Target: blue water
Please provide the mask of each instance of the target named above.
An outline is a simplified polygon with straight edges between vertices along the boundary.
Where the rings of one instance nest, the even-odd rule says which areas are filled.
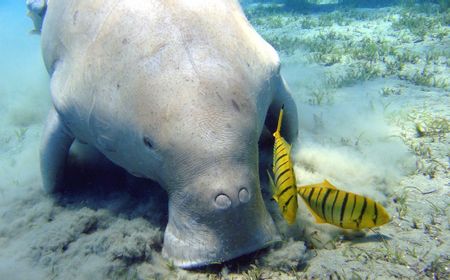
[[[300,135],[293,154],[298,180],[306,184],[329,179],[351,191],[363,194],[383,203],[394,217],[394,223],[383,228],[382,234],[391,237],[402,257],[412,251],[409,241],[424,245],[417,250],[423,258],[408,258],[396,264],[390,263],[380,251],[381,242],[362,238],[357,252],[373,249],[372,253],[357,255],[367,261],[377,257],[374,268],[354,262],[356,258],[347,258],[336,274],[329,273],[334,270],[328,256],[339,256],[338,263],[344,259],[341,251],[321,250],[314,238],[320,237],[334,244],[340,235],[334,231],[326,233],[305,215],[299,219],[297,226],[283,233],[294,241],[289,241],[285,254],[272,256],[272,263],[286,259],[288,264],[266,265],[257,255],[230,265],[231,272],[242,275],[255,262],[270,271],[293,271],[293,267],[303,273],[302,277],[318,278],[331,275],[352,277],[351,270],[369,276],[375,270],[377,278],[398,277],[407,278],[411,275],[430,276],[429,267],[449,258],[443,245],[429,254],[428,244],[438,241],[448,245],[448,218],[433,211],[448,206],[448,146],[448,131],[437,135],[418,136],[416,123],[431,125],[430,119],[441,121],[443,128],[450,118],[449,87],[444,84],[431,85],[419,78],[426,75],[422,69],[428,65],[435,79],[442,81],[449,80],[449,10],[440,11],[448,1],[419,1],[434,5],[414,6],[412,1],[345,1],[348,6],[328,5],[301,7],[293,4],[301,1],[248,1],[242,1],[251,23],[280,53],[282,64],[282,74],[286,79],[299,109]],[[135,193],[113,185],[101,190],[101,196],[90,190],[97,178],[86,179],[86,189],[75,195],[56,199],[43,193],[39,169],[39,143],[46,115],[51,105],[48,74],[43,63],[39,35],[29,33],[35,28],[27,13],[25,0],[0,0],[0,279],[146,279],[171,279],[197,273],[172,271],[170,263],[161,256],[162,236],[167,220],[167,198],[162,191],[149,190],[143,181]],[[291,39],[298,35],[300,39],[321,33],[333,37],[348,35],[356,42],[364,36],[373,41],[378,55],[382,50],[381,41],[385,39],[399,50],[407,49],[417,53],[417,62],[407,63],[398,74],[372,74],[367,77],[358,77],[333,89],[323,80],[331,74],[339,76],[359,66],[345,61],[315,61],[313,55],[319,52]],[[426,197],[438,207],[419,208],[424,205],[412,200],[414,192],[410,192],[407,205],[411,211],[400,220],[398,216],[400,186],[425,188],[421,191],[438,190]],[[395,21],[407,14],[426,23],[438,21],[439,28],[421,38],[418,30],[403,29],[385,33]],[[328,16],[343,15],[342,23],[334,22],[324,28],[317,26],[300,28],[298,22],[326,22]],[[305,248],[303,241],[310,247],[317,246],[318,257],[307,261],[312,263],[310,271],[305,264],[302,250],[313,251]],[[346,33],[346,16],[355,24],[363,23],[359,33]],[[418,228],[412,228],[409,223],[418,216],[422,221]],[[433,50],[437,58],[426,64],[426,55]],[[227,274],[228,267],[211,272],[218,276]],[[261,3],[275,5],[252,12]],[[126,180],[119,170],[116,185]],[[364,32],[380,26],[379,34]],[[382,18],[392,13],[392,23]],[[341,54],[340,46],[333,46],[335,53]],[[342,33],[329,34],[334,27]],[[99,177],[111,177],[107,171]],[[199,276],[206,277],[206,273],[199,271]],[[440,277],[449,275],[438,271]],[[383,19],[378,22],[370,17]],[[384,56],[389,60],[393,54]],[[324,94],[321,100],[315,97]]]
[[[0,93],[2,98],[5,98],[5,94],[9,96],[15,92],[20,93],[32,90],[42,90],[45,82],[47,82],[47,75],[44,68],[40,47],[40,36],[36,35],[31,35],[30,31],[34,29],[31,19],[27,17],[27,11],[25,1],[15,0],[2,0],[0,4]]]

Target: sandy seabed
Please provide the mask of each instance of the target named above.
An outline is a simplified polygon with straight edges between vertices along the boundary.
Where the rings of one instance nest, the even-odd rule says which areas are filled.
[[[449,279],[450,245],[449,213],[450,191],[448,171],[450,146],[448,138],[450,114],[449,85],[449,26],[439,22],[423,36],[403,22],[406,13],[417,15],[431,21],[445,14],[397,7],[377,9],[360,9],[305,15],[252,6],[246,10],[252,23],[266,39],[277,47],[283,62],[283,74],[291,88],[300,112],[300,135],[297,143],[293,143],[295,169],[300,185],[327,179],[340,188],[371,197],[384,205],[393,218],[392,222],[364,235],[341,231],[332,226],[316,224],[304,205],[300,205],[297,224],[290,228],[283,222],[272,202],[271,211],[286,241],[276,247],[219,266],[197,271],[179,270],[161,256],[162,238],[167,218],[167,196],[157,187],[149,187],[148,182],[131,177],[120,169],[106,163],[100,167],[83,165],[83,158],[73,159],[73,168],[67,171],[70,187],[63,193],[51,197],[43,192],[39,171],[39,142],[46,114],[50,106],[47,77],[39,51],[39,36],[28,34],[32,22],[21,14],[11,14],[0,8],[1,34],[5,39],[1,45],[0,120],[0,279],[328,279]],[[399,57],[394,51],[404,53],[409,51],[418,55],[389,70]],[[321,44],[333,44],[340,48],[324,50],[311,49],[315,40],[326,40]],[[422,76],[432,75],[430,83],[415,77],[415,72]],[[364,50],[357,50],[364,38],[369,38]],[[354,68],[361,69],[362,73],[347,74]],[[369,50],[371,39],[376,50]],[[340,51],[346,41],[346,51]]]

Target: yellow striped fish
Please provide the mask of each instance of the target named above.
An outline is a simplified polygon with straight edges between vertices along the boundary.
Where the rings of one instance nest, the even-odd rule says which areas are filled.
[[[283,108],[282,106],[278,121],[277,129],[273,134],[275,140],[273,154],[273,172],[275,179],[274,181],[268,170],[269,179],[274,190],[273,198],[278,204],[283,216],[289,224],[294,224],[296,217],[296,212],[298,207],[296,181],[291,158],[291,145],[282,137],[280,133],[283,114]]]
[[[325,180],[324,182],[317,184],[297,187],[298,192],[315,218],[317,223],[328,223],[346,229],[351,229],[358,230],[366,228],[378,227],[389,222],[390,217],[386,210],[378,203],[369,198],[352,193],[336,189],[332,184]]]

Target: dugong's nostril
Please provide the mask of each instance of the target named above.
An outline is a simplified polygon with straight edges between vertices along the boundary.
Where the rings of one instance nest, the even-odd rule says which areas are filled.
[[[230,207],[232,203],[230,197],[225,194],[221,193],[216,196],[215,200],[215,204],[217,208],[222,209],[226,209]],[[250,199],[250,194],[246,188],[241,188],[238,194],[238,198],[241,203],[247,203]]]
[[[247,189],[246,188],[242,188],[242,190],[241,188],[238,195],[239,199],[239,200],[241,203],[245,203],[249,201],[250,199],[250,195]]]
[[[216,196],[215,201],[217,207],[221,209],[226,209],[230,207],[231,205],[231,201],[229,197],[227,195],[223,194],[220,194]]]

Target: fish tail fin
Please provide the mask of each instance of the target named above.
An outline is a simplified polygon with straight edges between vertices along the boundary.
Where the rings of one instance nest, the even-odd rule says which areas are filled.
[[[284,108],[284,104],[281,108],[278,120],[276,132],[275,130],[274,135],[276,138],[276,134],[278,136],[282,135],[280,133],[281,129],[283,114]]]

